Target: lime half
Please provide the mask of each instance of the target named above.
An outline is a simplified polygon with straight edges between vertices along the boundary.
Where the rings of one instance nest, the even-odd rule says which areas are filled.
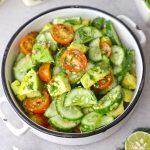
[[[127,139],[125,143],[125,150],[150,150],[150,134],[140,131],[139,131],[137,132],[136,132],[130,135]]]

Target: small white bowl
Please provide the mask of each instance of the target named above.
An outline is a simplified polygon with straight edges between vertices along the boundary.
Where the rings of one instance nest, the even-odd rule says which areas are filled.
[[[144,0],[135,0],[136,5],[145,23],[149,26],[150,26],[150,8],[148,8],[148,7]]]

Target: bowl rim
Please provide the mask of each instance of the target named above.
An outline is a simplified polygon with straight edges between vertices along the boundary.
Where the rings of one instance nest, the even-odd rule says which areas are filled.
[[[113,15],[109,13],[94,7],[87,6],[83,5],[65,5],[67,6],[56,7],[43,12],[30,19],[30,20],[24,23],[13,35],[10,39],[6,47],[3,55],[1,71],[1,75],[3,88],[6,96],[10,104],[14,110],[23,121],[27,124],[34,129],[39,131],[48,135],[65,138],[81,138],[93,136],[98,134],[101,133],[105,132],[115,126],[128,116],[127,115],[131,112],[138,101],[143,89],[145,78],[145,73],[146,73],[144,56],[142,50],[141,46],[135,35],[132,32],[123,22]],[[10,48],[13,43],[14,40],[19,33],[29,24],[33,21],[39,18],[44,15],[54,11],[65,9],[69,9],[67,8],[72,8],[87,9],[97,11],[105,14],[110,16],[119,22],[124,26],[125,26],[127,30],[128,30],[135,40],[140,51],[139,50],[142,60],[143,70],[142,74],[142,78],[140,83],[139,88],[135,97],[133,100],[133,101],[129,106],[124,112],[124,113],[114,120],[113,122],[106,126],[99,128],[92,132],[84,133],[68,133],[56,131],[52,131],[45,128],[35,123],[29,119],[25,113],[18,108],[13,101],[10,94],[6,83],[7,83],[5,76],[5,67],[8,53]]]

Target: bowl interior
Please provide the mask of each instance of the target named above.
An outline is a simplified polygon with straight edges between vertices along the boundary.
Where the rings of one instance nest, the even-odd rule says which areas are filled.
[[[21,109],[10,88],[10,82],[12,82],[13,81],[12,70],[13,65],[16,57],[19,51],[19,43],[21,38],[28,33],[32,31],[40,31],[41,28],[47,23],[51,21],[52,21],[53,18],[60,17],[67,17],[80,16],[83,18],[87,18],[91,19],[96,17],[99,16],[103,17],[112,21],[113,22],[122,41],[126,46],[135,50],[136,58],[136,65],[137,83],[137,87],[135,91],[135,95],[133,98],[133,100],[137,93],[141,83],[143,74],[143,64],[139,46],[138,45],[135,39],[126,27],[120,22],[113,17],[107,14],[93,9],[85,8],[79,8],[70,7],[66,8],[56,9],[53,11],[47,12],[43,14],[31,21],[25,24],[13,37],[8,45],[8,46],[5,53],[7,55],[4,68],[4,74],[6,82],[6,87],[10,95],[13,102],[19,110],[23,113],[24,113]],[[132,100],[131,104],[133,102]],[[8,54],[7,52],[8,50]]]

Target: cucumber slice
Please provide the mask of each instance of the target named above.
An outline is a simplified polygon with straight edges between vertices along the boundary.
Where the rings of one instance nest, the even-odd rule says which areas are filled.
[[[122,65],[125,58],[125,54],[124,49],[120,47],[115,45],[115,46],[112,47],[112,54],[110,58],[113,64],[117,66],[118,66]]]
[[[20,53],[17,55],[16,62],[17,62],[21,60],[21,59],[25,57],[26,56],[22,53]]]
[[[114,120],[114,118],[110,116],[103,116],[101,120],[101,121],[100,125],[103,126],[105,126],[113,122]]]
[[[89,49],[88,54],[90,60],[96,62],[100,61],[102,58],[102,56],[101,51],[99,46],[100,42],[100,39],[98,38],[94,40],[90,43],[89,47],[90,45]]]
[[[88,52],[88,56],[91,61],[98,62],[101,60],[102,56],[101,57],[101,52],[100,48],[96,47],[95,48],[93,47],[91,48],[90,48]]]
[[[118,107],[114,110],[109,112],[107,115],[108,116],[114,117],[115,118],[122,114],[123,114],[124,110],[125,111],[123,103],[123,100]]]
[[[123,93],[122,89],[120,85],[118,85],[109,92],[102,98],[100,99],[97,105],[93,106],[94,110],[102,114],[106,114],[111,111],[117,108],[121,102],[121,101],[123,97]]]
[[[86,114],[90,113],[94,111],[93,107],[86,107],[82,109],[83,113]]]
[[[114,26],[112,22],[109,20],[105,22],[106,35],[111,38],[111,39],[113,43],[114,46],[115,44],[121,46],[122,45],[120,40],[118,36]]]
[[[61,116],[61,117],[65,118],[69,120],[76,120],[80,119],[83,115],[83,114],[80,109],[79,107],[73,106],[68,107],[64,107],[64,102],[66,94],[63,94],[60,99],[57,99],[56,104],[57,111],[58,111]]]
[[[56,109],[56,100],[55,98],[47,109],[44,114],[45,117],[50,118],[55,116],[59,114],[58,113]]]
[[[65,70],[60,66],[54,66],[52,72],[53,76],[54,76],[58,74],[65,73]]]
[[[97,99],[93,92],[91,90],[82,88],[76,88],[72,90],[67,94],[67,95],[65,99],[64,105],[67,107],[68,106],[76,106],[74,105],[84,107],[89,107],[89,106],[97,104]]]
[[[59,115],[57,115],[53,117],[48,120],[49,123],[51,124],[57,129],[61,131],[69,131],[77,126],[80,122],[80,120],[76,121],[70,121],[66,119],[64,119]]]
[[[113,71],[114,75],[117,75],[115,76],[122,74],[123,70],[123,66],[114,66]]]
[[[100,125],[102,117],[99,113],[93,112],[92,112],[88,114],[84,116],[84,117],[81,121],[81,123],[80,128],[81,132],[87,132],[94,131],[98,128],[99,128],[101,124]]]
[[[82,26],[84,27],[80,27],[77,31],[76,29],[75,36],[75,41],[79,43],[84,43],[82,44],[87,43],[93,40],[94,39],[102,36],[102,34],[99,30],[94,27],[88,26]]]
[[[13,71],[15,79],[20,80],[18,81],[22,81],[23,78],[26,74],[28,70],[34,67],[33,63],[32,62],[31,57],[28,55],[27,55],[24,57],[19,55],[17,58],[17,59],[13,68]]]
[[[71,84],[75,84],[79,82],[81,77],[82,77],[85,72],[86,71],[82,71],[77,73],[68,71],[67,69],[66,72],[68,76],[69,81]]]

